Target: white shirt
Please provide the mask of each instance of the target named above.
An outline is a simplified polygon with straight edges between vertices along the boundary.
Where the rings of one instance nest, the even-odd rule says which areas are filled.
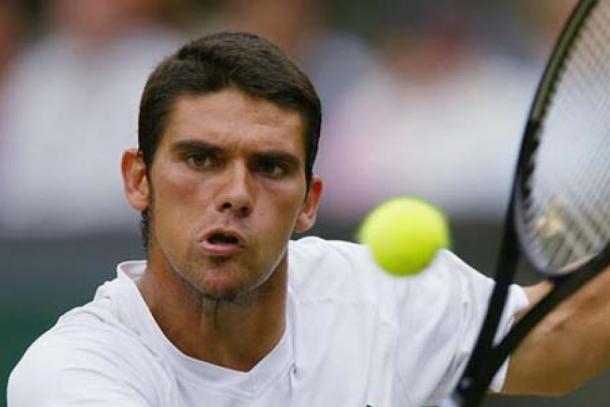
[[[135,283],[145,270],[146,262],[130,262],[119,264],[117,278],[101,286],[92,302],[63,315],[56,325],[32,345],[11,374],[8,390],[8,407],[103,406],[192,406],[235,407],[240,406],[283,407],[290,406],[417,407],[438,402],[449,394],[463,370],[483,318],[493,281],[470,268],[449,251],[440,251],[431,265],[418,276],[398,279],[385,274],[376,267],[367,249],[351,243],[305,238],[289,244],[289,268],[287,329],[277,346],[249,372],[241,372],[213,365],[184,355],[164,336],[142,298]],[[513,315],[528,304],[522,289],[513,286],[501,326],[502,333],[508,329]],[[491,387],[498,389],[503,383],[506,365]]]

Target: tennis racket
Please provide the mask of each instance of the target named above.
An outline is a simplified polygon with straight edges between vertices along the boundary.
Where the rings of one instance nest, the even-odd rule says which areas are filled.
[[[442,403],[443,407],[474,407],[480,404],[494,375],[508,356],[534,326],[556,306],[610,264],[610,0],[581,0],[573,11],[560,36],[539,84],[524,132],[505,222],[496,272],[496,284],[490,299],[487,314],[468,365],[451,398]],[[508,293],[509,285],[513,282],[517,263],[523,257],[533,269],[553,281],[553,290],[516,323],[499,344],[493,343]]]

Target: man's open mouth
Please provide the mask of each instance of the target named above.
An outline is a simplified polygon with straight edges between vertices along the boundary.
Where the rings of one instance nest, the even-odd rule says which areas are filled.
[[[201,246],[208,255],[215,256],[227,256],[235,253],[245,247],[245,239],[240,233],[234,230],[218,228],[210,231],[206,233],[201,241]]]
[[[219,233],[214,233],[206,239],[209,243],[214,244],[239,245],[240,241],[238,237],[229,233],[217,232]]]

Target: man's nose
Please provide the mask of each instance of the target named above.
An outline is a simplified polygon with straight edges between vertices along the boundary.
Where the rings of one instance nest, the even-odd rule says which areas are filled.
[[[221,212],[231,212],[240,217],[246,217],[251,213],[253,204],[253,181],[246,165],[239,163],[227,167],[225,175],[222,180],[222,184],[217,192],[216,201],[217,209]]]

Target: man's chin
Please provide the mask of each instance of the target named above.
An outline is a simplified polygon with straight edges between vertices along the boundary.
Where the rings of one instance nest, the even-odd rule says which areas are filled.
[[[206,300],[216,302],[236,302],[240,297],[244,295],[243,290],[235,287],[216,287],[212,289],[208,288],[200,291],[201,297]]]
[[[194,271],[198,269],[200,271],[191,274],[190,284],[198,293],[202,300],[217,302],[224,302],[241,304],[249,302],[261,282],[257,281],[254,277],[252,272],[249,268],[245,267],[236,258],[216,258],[212,259],[208,257],[204,263],[190,269]]]
[[[209,279],[199,287],[197,287],[201,297],[205,300],[216,302],[237,302],[249,296],[247,295],[253,290],[248,284],[236,278],[229,278],[232,276],[224,274],[226,275],[214,276],[213,278]]]

